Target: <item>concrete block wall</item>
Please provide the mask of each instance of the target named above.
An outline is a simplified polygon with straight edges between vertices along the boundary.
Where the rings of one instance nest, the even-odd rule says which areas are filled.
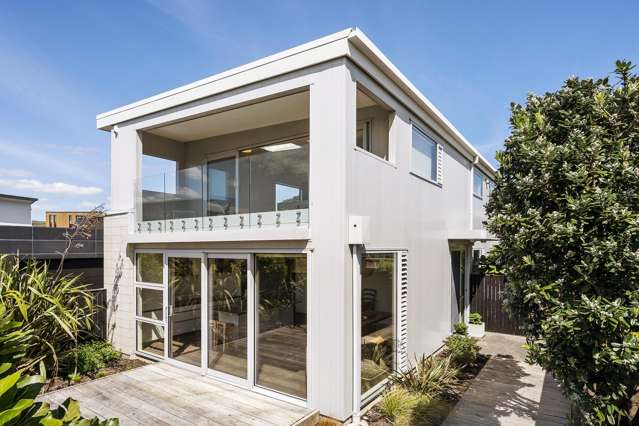
[[[127,248],[128,226],[128,214],[115,214],[106,216],[104,220],[104,286],[107,291],[107,316],[108,338],[116,348],[127,354],[132,354],[135,350],[135,299],[133,283],[133,251]]]

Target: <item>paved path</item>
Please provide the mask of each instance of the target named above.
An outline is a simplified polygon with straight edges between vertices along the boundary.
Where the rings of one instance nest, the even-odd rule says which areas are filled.
[[[480,342],[483,353],[490,354],[491,358],[471,384],[445,422],[446,426],[511,425],[515,426],[536,425],[566,425],[569,406],[551,375],[536,365],[532,366],[524,362],[525,351],[522,347],[526,340],[522,337],[493,333],[488,333]]]

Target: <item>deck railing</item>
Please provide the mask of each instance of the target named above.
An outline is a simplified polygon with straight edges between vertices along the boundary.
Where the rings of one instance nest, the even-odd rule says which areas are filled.
[[[308,222],[308,180],[308,144],[304,139],[241,150],[228,156],[211,160],[204,164],[179,169],[175,172],[145,176],[135,183],[136,203],[134,233],[202,231],[253,228],[271,228],[283,226],[305,226]]]

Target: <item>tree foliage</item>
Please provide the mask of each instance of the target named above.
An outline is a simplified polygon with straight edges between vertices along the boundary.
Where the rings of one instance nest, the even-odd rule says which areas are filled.
[[[500,165],[495,189],[487,206],[488,227],[501,241],[491,254],[492,261],[504,268],[509,283],[506,298],[507,308],[524,322],[529,346],[529,358],[551,371],[590,424],[629,422],[632,395],[636,393],[639,380],[639,81],[629,62],[617,61],[616,80],[569,78],[560,90],[540,96],[530,94],[525,105],[511,104],[511,134],[505,142],[505,149],[496,155]]]

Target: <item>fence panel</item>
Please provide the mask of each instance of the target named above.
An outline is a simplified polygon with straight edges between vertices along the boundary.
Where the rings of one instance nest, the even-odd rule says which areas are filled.
[[[97,337],[103,340],[107,340],[107,294],[106,289],[102,288],[103,289],[97,289],[87,290],[93,297],[93,302],[96,310],[93,316],[94,332]]]
[[[470,298],[471,303],[470,308],[471,312],[479,312],[484,320],[487,331],[511,334],[522,334],[518,322],[510,318],[503,306],[503,293],[506,285],[504,276],[491,276],[471,275]]]

